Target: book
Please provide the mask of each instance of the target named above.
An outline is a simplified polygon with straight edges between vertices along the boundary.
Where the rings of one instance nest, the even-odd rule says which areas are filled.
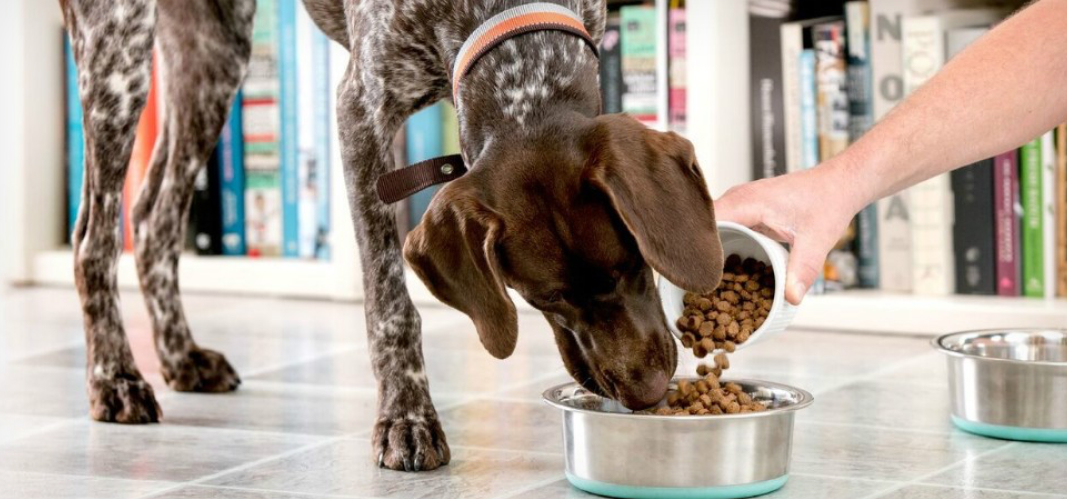
[[[978,28],[987,27],[1001,19],[1006,13],[1000,8],[977,8],[952,10],[914,17],[906,17],[902,24],[902,46],[904,95],[909,95],[934,76],[951,56],[946,45],[950,31],[969,27]]]
[[[220,149],[216,148],[205,166],[201,167],[194,182],[193,191],[193,198],[190,205],[189,224],[190,240],[197,254],[202,255],[222,255],[222,207],[220,181],[221,173]]]
[[[781,25],[789,21],[794,12],[792,2],[778,2],[772,3],[749,0],[748,5],[749,20],[750,72],[751,97],[750,110],[751,116],[750,125],[752,145],[752,178],[757,179],[773,177],[787,172],[786,159],[784,91],[784,78],[782,72]]]
[[[618,12],[611,12],[608,16],[600,48],[600,68],[599,77],[602,105],[602,113],[607,114],[622,112],[622,64],[621,43],[621,21]]]
[[[927,12],[956,8],[979,6],[995,3],[989,0],[869,0],[871,21],[871,60],[874,119],[879,120],[887,114],[905,95],[902,71],[903,63],[901,44],[902,25],[904,17],[917,15]]]
[[[995,224],[996,218],[994,200],[994,157],[952,171],[950,175],[956,216],[953,225],[953,246],[955,265],[955,289],[958,294],[991,295],[997,294],[995,243],[996,245]]]
[[[246,240],[248,255],[252,257],[280,256],[282,247],[282,220],[279,137],[281,133],[280,128],[278,53],[278,27],[275,0],[258,0],[254,21],[251,56],[247,75],[243,85],[242,116],[245,164],[245,202]]]
[[[301,233],[299,225],[301,187],[298,160],[299,138],[297,125],[298,119],[299,91],[297,87],[297,0],[275,0],[277,7],[278,39],[277,49],[279,80],[279,95],[280,127],[279,144],[280,154],[279,173],[281,182],[282,238],[282,255],[286,257],[301,257],[300,249]]]
[[[226,123],[221,132],[216,154],[220,167],[219,190],[220,190],[221,230],[222,254],[229,256],[244,256],[247,251],[245,239],[244,159],[243,148],[242,113],[241,104],[242,96],[239,91],[235,98]]]
[[[817,95],[815,75],[816,69],[816,58],[814,49],[809,48],[801,51],[799,55],[799,66],[798,70],[800,95],[800,111],[801,159],[801,169],[812,168],[819,163],[819,152],[817,108]]]
[[[336,93],[332,83],[331,58],[331,40],[317,29],[312,28],[312,79],[314,86],[312,93],[315,113],[312,127],[316,154],[314,175],[309,175],[314,182],[316,207],[314,257],[325,262],[331,258],[330,234],[331,230],[331,171],[333,164],[331,146],[333,139],[331,112],[333,112],[332,97]]]
[[[1020,150],[1020,187],[1023,212],[1021,233],[1022,237],[1022,295],[1030,297],[1043,297],[1045,289],[1044,282],[1044,256],[1042,202],[1042,138],[1040,137],[1022,146]]]
[[[1056,164],[1056,191],[1055,195],[1056,207],[1056,235],[1057,289],[1056,296],[1062,297],[1067,296],[1067,124],[1062,124],[1057,127],[1056,134],[1057,157]]]
[[[122,224],[123,246],[124,251],[132,252],[134,248],[133,210],[146,173],[149,168],[159,131],[159,97],[158,58],[153,54],[154,62],[150,77],[149,91],[137,127],[130,159],[123,188]]]
[[[69,239],[74,232],[80,207],[83,185],[85,153],[83,115],[78,85],[78,73],[68,35],[64,34],[63,43],[65,62],[65,104],[66,126],[66,174],[67,228],[66,235]]]
[[[411,164],[444,155],[443,131],[444,111],[444,102],[439,102],[419,111],[410,117],[405,124],[406,142],[406,159]],[[421,220],[432,198],[436,191],[436,187],[425,189],[411,196],[408,201],[409,217],[409,227],[416,227]]]
[[[849,143],[849,104],[847,88],[847,77],[845,61],[845,29],[843,21],[832,21],[816,25],[812,29],[812,33],[816,56],[817,104],[819,128],[820,160],[824,161],[833,157],[845,149]]]
[[[326,37],[315,25],[309,14],[302,5],[297,10],[296,27],[296,109],[297,197],[297,257],[314,260],[319,252],[319,198],[328,196],[328,192],[320,191],[319,177],[323,175],[329,152],[321,147],[320,135],[329,133],[320,121],[328,118],[328,98],[323,95],[324,86],[328,83],[326,69],[329,63],[317,47]]]
[[[881,289],[888,291],[908,292],[912,290],[912,247],[910,226],[911,216],[907,190],[877,201],[878,228],[879,278]]]
[[[621,68],[623,85],[622,110],[649,127],[657,127],[659,106],[658,99],[658,86],[662,83],[657,81],[656,69],[657,65],[657,15],[654,7],[641,5],[628,5],[620,8],[621,26]]]
[[[668,126],[670,130],[679,133],[685,133],[686,127],[686,43],[686,17],[684,8],[671,7],[668,13],[668,65],[669,69],[668,84]]]
[[[1018,160],[1018,151],[1014,149],[994,157],[994,180],[995,242],[997,294],[1001,296],[1019,296],[1021,292],[1021,240],[1020,231],[1021,211]]]
[[[781,52],[781,71],[782,75],[785,158],[785,168],[787,172],[793,172],[804,168],[805,131],[802,122],[804,118],[803,86],[809,82],[801,72],[801,65],[809,62],[802,59],[804,50],[811,51],[811,65],[815,63],[811,26],[838,19],[836,16],[819,18],[785,23],[780,26]],[[812,77],[810,81],[814,87],[814,67],[812,67]],[[816,119],[814,113],[811,118]],[[814,130],[816,137],[818,132]]]
[[[869,4],[865,1],[850,1],[845,4],[846,37],[849,111],[849,143],[855,142],[873,125],[872,78],[870,59],[870,13]],[[877,225],[878,217],[876,204],[871,204],[860,211],[856,219],[857,231],[855,249],[857,260],[858,283],[861,288],[879,288],[879,282]]]
[[[1056,296],[1057,279],[1056,244],[1057,231],[1056,206],[1056,159],[1055,130],[1048,132],[1041,137],[1041,166],[1042,176],[1041,183],[1042,243],[1043,296],[1050,298]]]

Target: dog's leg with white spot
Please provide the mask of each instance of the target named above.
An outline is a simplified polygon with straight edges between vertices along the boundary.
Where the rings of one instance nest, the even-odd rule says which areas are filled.
[[[372,436],[373,455],[380,466],[396,470],[420,471],[434,469],[450,462],[450,451],[429,394],[421,346],[421,320],[408,294],[394,209],[378,199],[375,188],[378,176],[393,169],[392,140],[401,123],[418,105],[417,100],[396,92],[388,77],[378,78],[372,61],[360,61],[356,50],[338,94],[338,117],[343,162],[351,212],[360,251],[366,297],[365,308],[372,364],[378,383],[378,413]],[[399,71],[391,77],[411,82],[416,80]],[[422,93],[423,102],[435,100],[433,95]],[[425,86],[420,90],[432,92]]]
[[[177,273],[195,180],[212,153],[248,64],[255,1],[189,2],[182,0],[159,0],[157,36],[166,102],[166,120],[133,214],[137,266],[142,290],[152,322],[155,346],[161,362],[161,373],[171,388],[179,391],[224,392],[236,389],[240,382],[238,375],[221,353],[199,347],[192,337],[181,302]]]
[[[96,420],[126,423],[146,423],[158,421],[161,413],[152,389],[137,369],[122,323],[117,285],[116,264],[121,248],[119,229],[123,185],[134,138],[134,132],[149,90],[156,7],[155,0],[63,0],[61,4],[79,73],[79,95],[83,105],[86,154],[84,169],[84,188],[76,226],[73,235],[75,279],[82,305],[87,346],[87,384],[91,417]]]

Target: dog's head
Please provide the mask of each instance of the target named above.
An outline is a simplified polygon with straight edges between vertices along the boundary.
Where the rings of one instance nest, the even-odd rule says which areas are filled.
[[[471,317],[485,348],[494,356],[505,359],[513,352],[517,338],[517,312],[505,289],[513,288],[550,321],[565,365],[579,383],[636,410],[660,401],[676,366],[676,347],[670,335],[653,280],[652,269],[687,290],[713,290],[720,282],[723,260],[711,200],[690,143],[676,134],[653,131],[625,115],[609,115],[548,132],[535,144],[512,144],[505,150],[487,154],[489,164],[445,186],[433,200],[421,224],[410,233],[405,244],[405,258],[437,298]]]

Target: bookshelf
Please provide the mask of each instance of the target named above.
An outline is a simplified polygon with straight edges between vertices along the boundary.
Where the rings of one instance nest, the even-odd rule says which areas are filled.
[[[15,0],[0,21],[1,67],[12,68],[12,77],[0,79],[0,108],[14,118],[0,120],[0,149],[9,163],[0,169],[0,277],[0,283],[73,286],[73,260],[70,250],[64,247],[64,169],[61,40],[61,16],[58,8],[42,8],[30,0]],[[730,187],[750,180],[751,161],[748,98],[748,20],[745,0],[687,2],[687,18],[702,28],[687,31],[688,58],[688,138],[693,142],[713,196],[718,197]],[[953,330],[1013,326],[1067,327],[1067,300],[952,296],[935,298],[873,291],[850,291],[831,295],[809,297],[795,319],[795,327],[908,334],[930,334]],[[333,256],[329,262],[184,255],[180,267],[181,284],[186,292],[285,296],[337,300],[358,300],[363,297],[358,252],[352,232],[338,150],[332,150],[331,203]],[[119,286],[130,290],[138,286],[132,256],[123,255],[119,263]],[[408,280],[416,304],[438,304],[416,277],[409,273]],[[347,54],[341,49],[331,52],[332,68],[344,68]],[[662,13],[668,1],[655,0]],[[521,310],[530,308],[520,300],[515,300]]]

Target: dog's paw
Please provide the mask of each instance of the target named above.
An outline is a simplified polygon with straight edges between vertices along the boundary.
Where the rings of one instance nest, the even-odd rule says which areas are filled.
[[[222,354],[211,350],[197,348],[171,366],[163,366],[162,373],[165,380],[173,390],[185,392],[205,392],[214,393],[234,391],[241,383],[240,377]]]
[[[113,379],[93,379],[89,381],[88,391],[90,404],[90,416],[96,421],[121,423],[126,424],[145,424],[158,422],[162,416],[162,411],[155,398],[153,389],[147,382],[138,375]]]
[[[451,456],[445,435],[435,413],[431,410],[430,414],[401,414],[394,417],[379,417],[374,427],[372,440],[373,454],[379,467],[395,470],[412,471],[429,471],[448,464]]]

